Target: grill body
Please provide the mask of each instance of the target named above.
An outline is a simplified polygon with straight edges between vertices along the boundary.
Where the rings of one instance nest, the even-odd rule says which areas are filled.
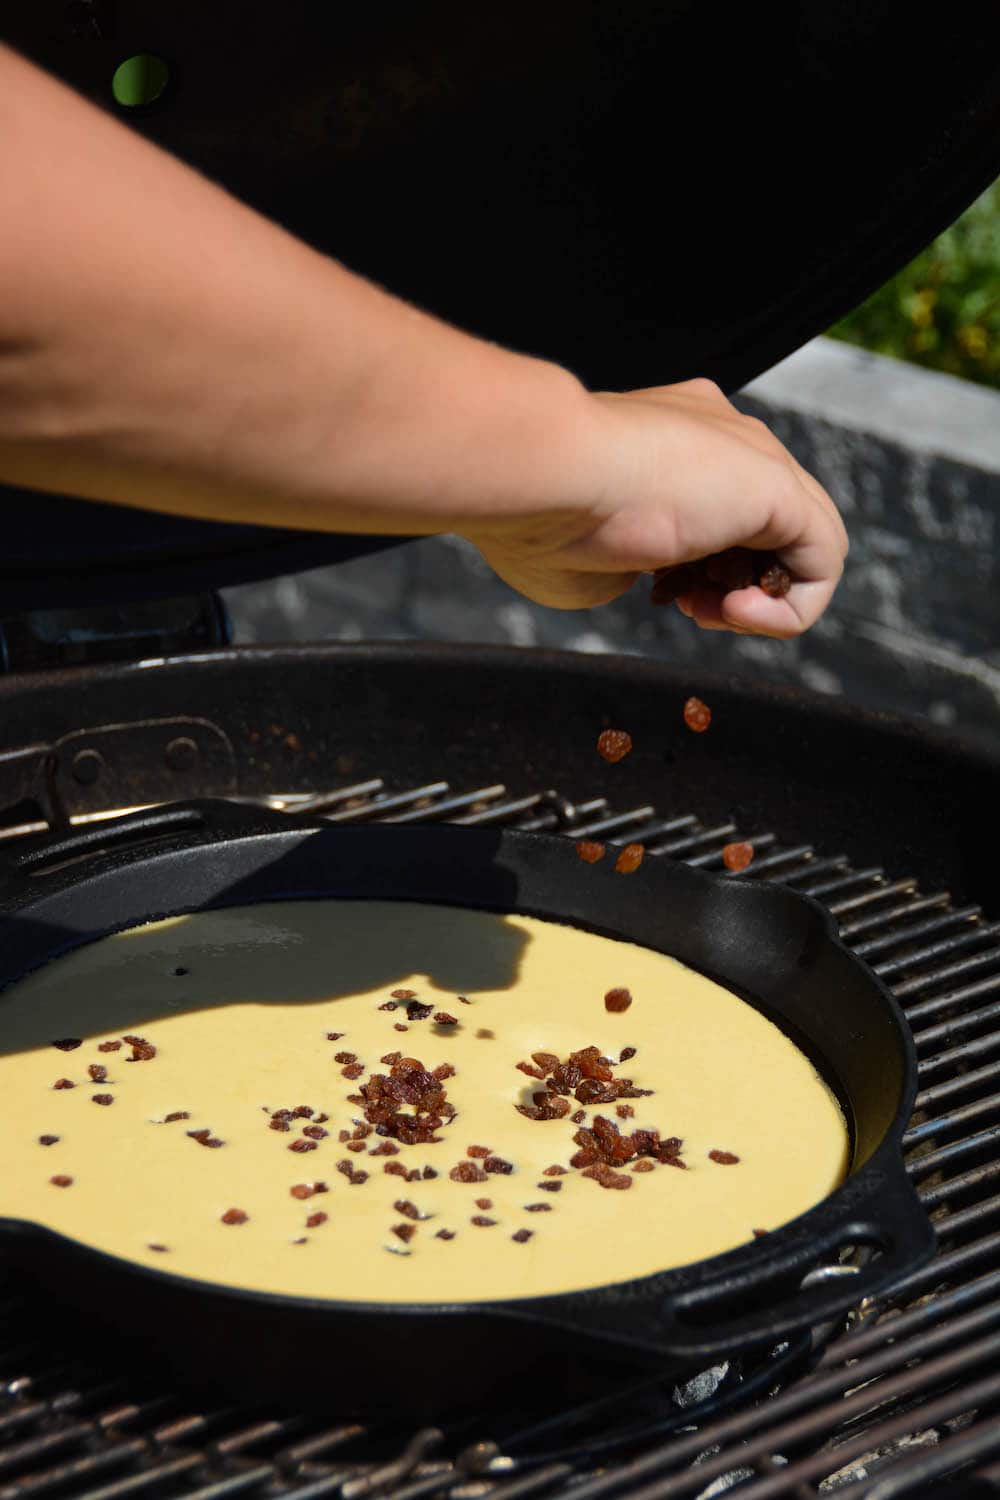
[[[920,1075],[916,1111],[904,1141],[909,1173],[936,1227],[938,1254],[889,1293],[761,1360],[725,1360],[686,1384],[675,1375],[573,1410],[573,1393],[527,1409],[487,1407],[461,1426],[413,1428],[401,1408],[390,1426],[370,1431],[342,1407],[289,1417],[285,1399],[262,1411],[195,1402],[148,1365],[137,1370],[89,1341],[38,1333],[36,1309],[12,1295],[3,1308],[0,1493],[12,1500],[56,1492],[109,1500],[127,1496],[330,1495],[538,1494],[700,1496],[724,1476],[748,1497],[816,1495],[836,1477],[841,1493],[945,1494],[949,1479],[974,1475],[979,1494],[1000,1490],[1000,1155],[1000,923],[994,922],[997,763],[948,740],[817,700],[704,680],[638,660],[463,649],[376,647],[245,651],[4,681],[0,789],[10,849],[27,846],[45,824],[83,826],[103,811],[196,795],[223,795],[340,821],[439,821],[536,828],[645,844],[650,854],[719,869],[722,843],[748,837],[755,845],[754,874],[812,894],[835,915],[842,937],[893,988],[914,1033]],[[607,767],[592,748],[602,727],[630,730],[636,749],[621,766]],[[680,708],[690,692],[710,702],[714,724],[700,737],[685,730]]]

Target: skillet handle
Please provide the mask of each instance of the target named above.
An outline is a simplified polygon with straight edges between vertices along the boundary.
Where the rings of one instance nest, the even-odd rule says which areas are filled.
[[[886,1173],[874,1169],[847,1217],[841,1211],[827,1228],[774,1256],[672,1296],[660,1338],[669,1351],[696,1358],[772,1344],[796,1332],[840,1316],[865,1299],[886,1290],[931,1257],[936,1243],[934,1229],[898,1159]],[[867,1264],[851,1271],[839,1265],[837,1251],[852,1246],[874,1246],[882,1252]],[[769,1293],[771,1286],[791,1283],[795,1290]],[[760,1305],[753,1312],[740,1311],[749,1299]]]
[[[203,799],[188,802],[162,805],[90,824],[9,854],[0,861],[0,872],[6,897],[35,877],[45,874],[48,868],[90,857],[98,858],[118,850],[140,849],[165,838],[198,833],[207,840],[220,836],[238,837],[289,827],[290,820],[287,813],[255,806],[247,807],[223,800]]]

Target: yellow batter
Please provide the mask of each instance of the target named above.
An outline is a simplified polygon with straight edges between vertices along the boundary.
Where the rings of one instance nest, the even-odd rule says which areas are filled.
[[[667,956],[550,922],[428,905],[326,900],[262,905],[170,919],[103,940],[53,962],[0,996],[0,1215],[37,1221],[107,1251],[189,1276],[282,1293],[364,1300],[445,1302],[551,1293],[635,1277],[721,1252],[804,1211],[835,1188],[847,1170],[848,1136],[835,1097],[795,1046],[747,1003]],[[631,1100],[635,1118],[618,1118],[615,1103],[590,1107],[628,1132],[639,1126],[682,1138],[686,1171],[661,1164],[632,1175],[629,1190],[608,1190],[569,1167],[576,1125],[569,1119],[532,1121],[514,1108],[545,1087],[515,1068],[539,1049],[562,1058],[593,1043],[649,1096]],[[375,1157],[378,1134],[349,1154],[337,1136],[364,1116],[347,1098],[396,1051],[433,1067],[450,1062],[457,1072],[444,1083],[458,1116],[439,1130],[441,1141]],[[470,1184],[448,1176],[471,1145],[485,1147],[514,1169]],[[314,1150],[289,1150],[312,1120],[300,1115],[284,1131],[270,1127],[272,1112],[302,1105],[329,1116]],[[407,1018],[406,1000],[382,1009],[400,987],[457,1022]],[[157,1052],[133,1062],[131,1044],[98,1050],[127,1034],[145,1039]],[[438,1174],[412,1183],[383,1171],[388,1161]],[[606,1010],[605,993],[624,986],[632,997],[623,1013]],[[336,1053],[352,1054],[365,1067],[360,1079],[345,1077]],[[303,1200],[290,1190],[319,1182],[328,1190]],[[711,1151],[739,1156],[737,1163],[717,1164]],[[78,1038],[82,1045],[62,1051],[52,1041]],[[193,1129],[224,1144],[202,1146]],[[222,1222],[232,1208],[246,1221]]]

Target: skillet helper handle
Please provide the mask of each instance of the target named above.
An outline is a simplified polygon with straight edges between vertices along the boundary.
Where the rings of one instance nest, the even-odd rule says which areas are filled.
[[[47,838],[28,849],[20,849],[0,860],[0,880],[3,886],[3,895],[9,897],[20,887],[34,886],[34,879],[61,865],[88,857],[99,858],[120,850],[141,850],[166,838],[188,835],[202,835],[206,840],[221,836],[232,837],[289,828],[289,815],[278,811],[246,806],[221,800],[204,800],[162,805],[89,824],[53,838]]]
[[[934,1230],[898,1159],[887,1173],[874,1171],[862,1197],[852,1204],[849,1218],[838,1214],[839,1221],[772,1258],[674,1295],[664,1341],[673,1353],[697,1358],[728,1350],[766,1346],[804,1329],[841,1316],[865,1299],[883,1291],[930,1258],[936,1245]],[[849,1246],[874,1246],[882,1252],[862,1267],[849,1270],[839,1263],[838,1252]],[[772,1294],[769,1287],[792,1282],[793,1289]],[[740,1311],[748,1299],[760,1304],[753,1312]]]

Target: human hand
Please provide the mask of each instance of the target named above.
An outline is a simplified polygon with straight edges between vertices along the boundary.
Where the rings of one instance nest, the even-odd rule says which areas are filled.
[[[755,585],[729,590],[700,588],[677,598],[678,607],[703,628],[788,638],[807,630],[823,613],[839,581],[848,547],[846,531],[830,495],[801,466],[761,420],[740,414],[712,381],[697,379],[625,394],[584,395],[576,435],[581,468],[568,485],[576,494],[553,509],[468,532],[496,572],[528,598],[556,608],[581,608],[610,601],[628,590],[639,575],[706,558],[737,547],[776,553],[793,579],[784,597],[771,597]]]

